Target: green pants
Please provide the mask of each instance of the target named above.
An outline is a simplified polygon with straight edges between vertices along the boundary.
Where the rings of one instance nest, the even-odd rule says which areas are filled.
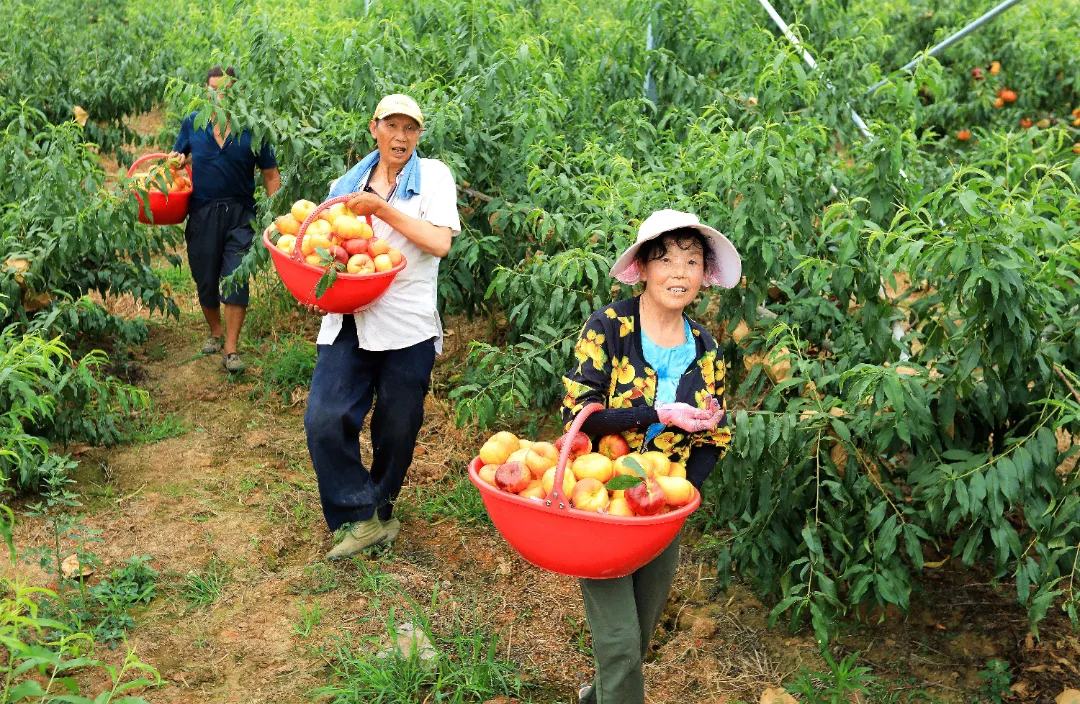
[[[596,673],[594,683],[580,700],[589,704],[645,704],[645,691],[642,667],[653,634],[663,612],[678,563],[679,539],[679,536],[656,558],[632,574],[622,578],[601,580],[587,579],[579,580],[586,610],[596,662]]]

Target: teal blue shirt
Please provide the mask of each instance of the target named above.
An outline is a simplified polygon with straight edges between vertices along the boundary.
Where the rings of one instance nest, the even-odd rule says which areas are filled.
[[[642,351],[646,361],[657,373],[657,385],[654,405],[675,402],[679,380],[697,357],[697,349],[690,325],[684,318],[685,334],[685,342],[674,347],[662,347],[650,340],[642,329],[641,333]],[[646,433],[646,441],[650,441],[666,427],[661,422],[650,425]]]

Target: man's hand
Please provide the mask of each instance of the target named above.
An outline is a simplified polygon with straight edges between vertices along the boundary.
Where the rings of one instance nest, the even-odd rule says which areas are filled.
[[[305,304],[301,302],[298,302],[298,305],[309,312],[314,313],[320,316],[324,316],[328,314],[328,311],[322,309],[315,305],[311,304]]]
[[[347,202],[347,206],[352,212],[358,216],[364,217],[370,215],[378,216],[381,210],[388,205],[382,198],[374,194],[362,192],[357,194]]]
[[[181,152],[169,152],[167,156],[168,160],[176,160],[182,168],[186,163],[187,159],[187,155]]]

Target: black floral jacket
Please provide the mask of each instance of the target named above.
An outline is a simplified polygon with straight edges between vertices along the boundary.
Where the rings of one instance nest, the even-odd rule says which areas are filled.
[[[621,432],[633,451],[663,451],[674,462],[687,462],[694,447],[715,446],[719,451],[716,456],[722,456],[730,444],[731,434],[726,417],[715,430],[689,434],[676,427],[667,428],[646,445],[645,435],[649,422],[656,422],[655,410],[650,413],[655,401],[657,374],[645,361],[638,322],[640,298],[635,297],[617,301],[595,312],[586,323],[574,348],[575,366],[563,377],[566,393],[563,404],[563,419],[567,428],[579,411],[588,403],[599,402],[609,409],[641,409],[635,415],[642,421]],[[702,326],[687,317],[697,348],[697,357],[682,376],[677,387],[676,401],[705,409],[709,395],[715,396],[725,410],[724,390],[725,368],[714,339]]]

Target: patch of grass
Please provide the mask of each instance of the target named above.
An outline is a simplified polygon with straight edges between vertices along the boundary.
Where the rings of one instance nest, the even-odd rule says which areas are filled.
[[[228,568],[214,555],[205,568],[198,571],[191,571],[185,577],[181,589],[181,596],[194,606],[205,606],[216,602],[220,597],[224,586],[228,580]]]
[[[450,475],[442,481],[430,487],[418,487],[414,496],[409,496],[404,503],[407,512],[416,514],[427,521],[436,521],[440,519],[452,518],[462,523],[491,523],[479,492],[463,472]]]
[[[324,594],[338,587],[338,576],[327,563],[321,562],[304,568],[304,578],[301,584],[290,586],[289,592],[295,594]]]
[[[164,360],[168,355],[168,347],[164,344],[158,344],[146,350],[147,360],[156,362]]]
[[[310,609],[300,602],[296,602],[300,613],[298,620],[293,622],[293,627],[294,633],[300,637],[305,638],[309,637],[314,628],[321,622],[324,613],[320,604],[317,601],[312,603]]]
[[[297,335],[287,335],[280,340],[271,343],[269,350],[262,355],[262,384],[265,398],[271,394],[280,394],[283,403],[290,404],[295,390],[309,388],[317,357],[317,347],[310,339]]]
[[[194,282],[191,276],[190,271],[186,264],[182,263],[178,266],[169,265],[158,267],[153,267],[152,272],[158,276],[162,283],[171,287],[174,293],[193,293],[195,290]]]
[[[357,590],[369,594],[376,594],[387,589],[392,590],[399,586],[393,576],[382,570],[380,561],[367,561],[359,557],[353,557],[352,561],[359,571],[355,585]]]
[[[192,427],[187,420],[173,414],[165,414],[153,413],[145,417],[138,419],[130,436],[131,442],[141,445],[153,444],[163,440],[181,436],[191,431]]]
[[[591,644],[591,637],[585,622],[580,623],[567,615],[567,619],[574,631],[574,646],[583,654],[592,659],[594,653]]]
[[[332,704],[387,704],[401,702],[437,701],[453,704],[486,701],[499,696],[522,697],[527,691],[516,665],[500,656],[498,638],[483,621],[481,609],[460,610],[439,622],[446,624],[441,632],[434,632],[427,616],[417,604],[411,603],[404,620],[397,619],[392,608],[383,622],[384,637],[361,640],[348,635],[331,640],[319,650],[330,667],[334,683],[311,692],[314,696],[329,696]],[[434,657],[422,661],[417,648],[407,656],[393,648],[381,658],[371,653],[383,648],[395,638],[399,624],[406,621],[428,635],[435,650]]]

